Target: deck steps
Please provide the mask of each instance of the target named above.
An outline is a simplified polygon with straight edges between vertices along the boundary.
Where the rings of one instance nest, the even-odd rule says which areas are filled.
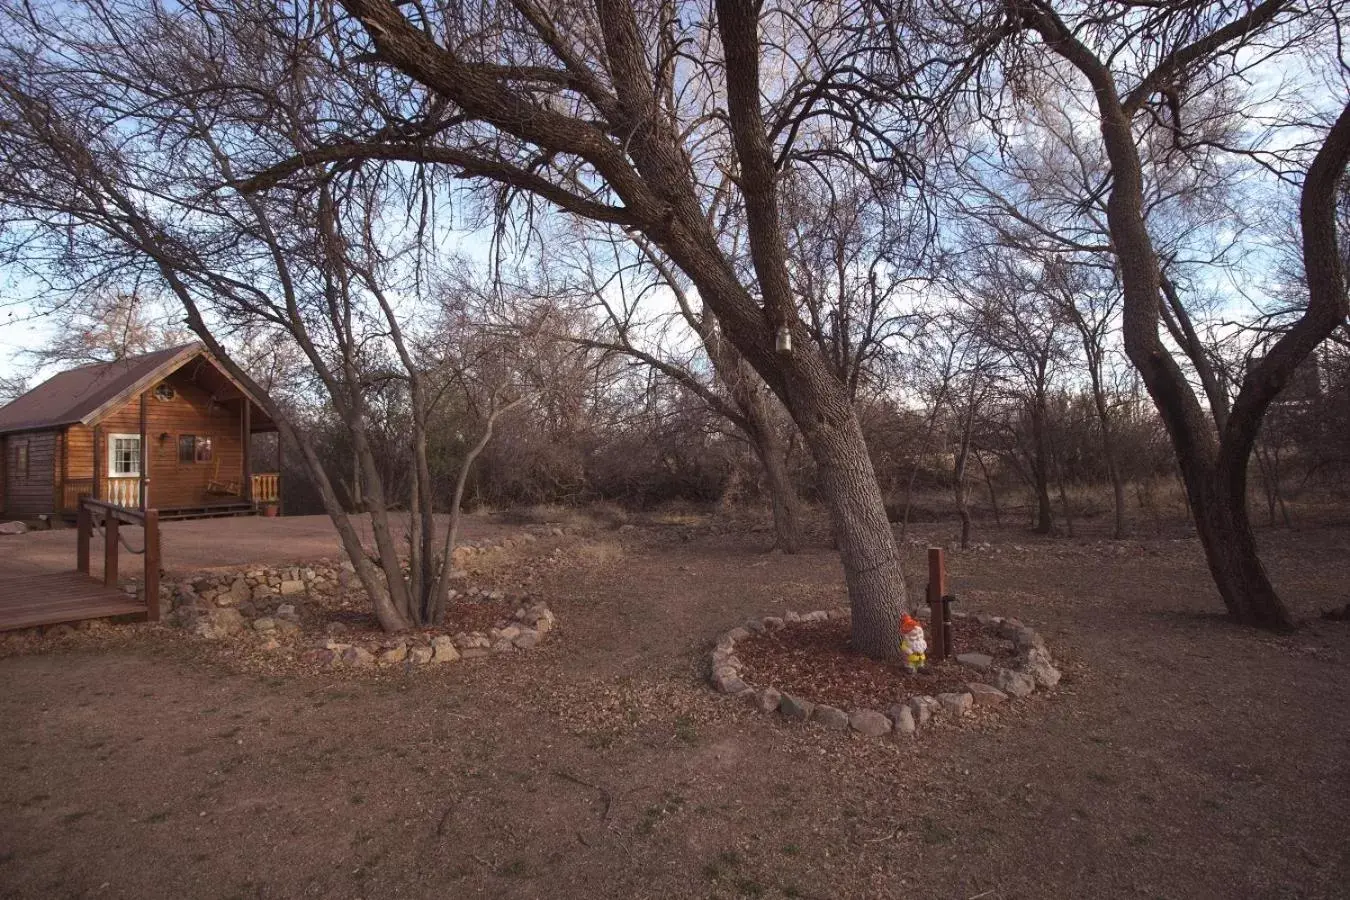
[[[165,509],[159,509],[160,521],[227,517],[256,515],[258,511],[256,506],[248,501],[237,503],[215,503],[196,506],[188,506]]]

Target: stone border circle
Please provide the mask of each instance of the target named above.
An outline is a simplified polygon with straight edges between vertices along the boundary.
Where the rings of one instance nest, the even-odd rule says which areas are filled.
[[[967,691],[912,696],[883,712],[865,708],[847,711],[786,693],[771,685],[757,686],[744,679],[742,661],[735,656],[736,643],[758,633],[779,631],[794,623],[851,618],[847,606],[832,609],[754,618],[719,635],[711,653],[711,684],[722,694],[746,699],[760,712],[813,722],[838,731],[854,731],[867,737],[909,737],[941,715],[959,718],[972,714],[975,707],[994,707],[1012,698],[1026,698],[1038,689],[1049,690],[1057,685],[1061,677],[1040,634],[1015,618],[954,612],[954,620],[969,619],[983,626],[993,626],[997,637],[1012,641],[1018,658],[1013,668],[995,667],[990,656],[979,653],[956,654],[956,662],[978,674],[967,685]],[[919,610],[919,618],[927,619],[927,610]]]
[[[205,572],[176,577],[160,586],[167,622],[206,640],[221,640],[254,635],[266,651],[282,651],[284,639],[291,638],[300,662],[329,668],[344,667],[359,668],[429,666],[537,648],[556,625],[557,617],[543,600],[520,606],[485,632],[391,634],[376,638],[356,638],[330,623],[324,635],[304,631],[297,606],[313,595],[345,590],[356,580],[350,562],[317,561],[313,564]],[[500,592],[475,589],[450,594],[494,601],[503,600]],[[134,584],[125,588],[129,593],[138,589]]]

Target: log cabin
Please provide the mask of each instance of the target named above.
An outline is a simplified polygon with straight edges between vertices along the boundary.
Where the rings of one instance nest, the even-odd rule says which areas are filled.
[[[89,496],[133,509],[158,509],[162,518],[246,515],[277,508],[280,500],[280,441],[274,471],[256,471],[253,458],[253,436],[277,429],[248,388],[236,381],[202,345],[194,343],[106,363],[90,365],[61,372],[0,409],[0,509],[7,518],[75,517],[81,496]]]

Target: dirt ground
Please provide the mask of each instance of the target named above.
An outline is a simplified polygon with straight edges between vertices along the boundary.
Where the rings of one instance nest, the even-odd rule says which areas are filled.
[[[327,515],[270,518],[250,516],[209,519],[168,521],[161,524],[161,550],[164,567],[170,572],[193,572],[208,568],[256,565],[278,565],[326,557],[339,558],[344,551]],[[77,533],[72,526],[31,532],[18,539],[0,538],[0,571],[44,572],[74,569]],[[473,516],[463,518],[463,540],[474,540],[511,530]],[[124,578],[139,576],[142,558],[132,553],[119,551],[119,571]],[[137,548],[144,546],[140,527],[123,524],[120,529],[127,546]],[[368,517],[358,516],[352,519],[368,545],[372,542]],[[101,562],[101,544],[96,536],[93,554]]]
[[[680,527],[540,540],[538,554],[562,546],[564,563],[537,570],[531,589],[560,615],[560,632],[539,650],[393,679],[273,678],[225,670],[192,642],[144,630],[102,646],[80,641],[0,661],[0,895],[30,897],[863,897],[870,898],[1321,897],[1350,896],[1350,756],[1350,624],[1311,620],[1294,635],[1278,638],[1225,622],[1194,541],[1150,538],[1123,543],[1035,539],[1015,529],[977,535],[993,548],[951,554],[952,586],[964,608],[1018,616],[1041,631],[1066,665],[1061,687],[968,726],[936,728],[905,744],[859,738],[761,715],[704,687],[709,640],[748,616],[831,606],[844,598],[836,556],[820,543],[794,558],[765,554],[766,535]],[[1304,618],[1350,599],[1350,526],[1263,534],[1266,559],[1286,597]],[[907,567],[918,590],[926,532],[911,527]],[[233,558],[236,547],[217,546],[212,558]]]

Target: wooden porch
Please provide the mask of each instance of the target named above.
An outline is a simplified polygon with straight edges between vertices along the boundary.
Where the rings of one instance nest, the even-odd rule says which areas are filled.
[[[68,623],[87,619],[126,615],[144,616],[147,611],[146,605],[117,588],[110,588],[86,574],[74,572],[6,576],[0,579],[0,631]]]
[[[263,506],[280,504],[281,476],[278,472],[251,473],[246,493],[239,484],[222,485],[215,494],[196,503],[159,507],[160,520],[251,515],[257,515]],[[81,500],[87,498],[100,499],[127,509],[143,509],[142,479],[136,476],[104,479],[106,498],[95,498],[96,487],[94,478],[66,479],[63,483],[61,511],[68,520],[75,517]]]
[[[0,631],[60,624],[89,619],[134,615],[156,622],[159,618],[160,543],[158,514],[156,510],[130,510],[105,502],[85,498],[78,502],[78,528],[75,571],[55,572],[20,572],[0,577]],[[129,595],[119,587],[120,526],[124,523],[142,526],[143,546],[137,553],[142,557],[142,593],[138,596]],[[101,523],[103,548],[101,569],[96,573],[91,570],[91,548],[97,522]]]

